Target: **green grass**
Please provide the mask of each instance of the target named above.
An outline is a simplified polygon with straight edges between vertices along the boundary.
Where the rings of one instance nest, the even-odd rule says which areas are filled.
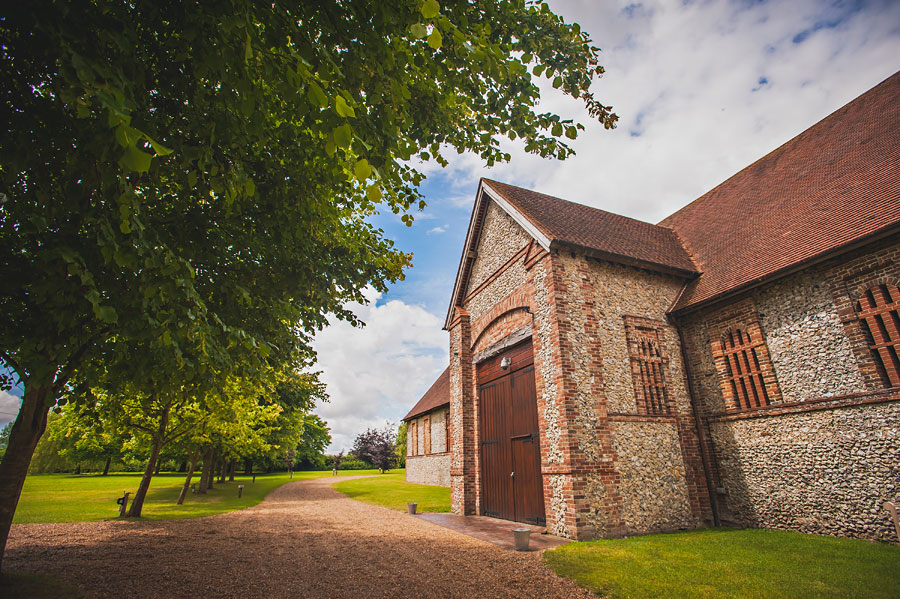
[[[0,597],[7,599],[80,599],[85,595],[75,586],[51,577],[28,574],[12,573],[4,572],[0,577]]]
[[[118,506],[115,500],[126,491],[132,492],[132,499],[142,476],[134,473],[117,473],[103,476],[93,474],[73,475],[31,475],[26,480],[13,523],[79,522],[112,519],[118,517]],[[291,480],[286,473],[257,475],[255,484],[250,477],[236,476],[235,481],[216,485],[207,495],[189,494],[182,506],[175,503],[184,481],[184,473],[162,473],[153,477],[144,505],[142,519],[151,520],[177,519],[207,516],[245,508],[260,503],[269,492]],[[331,471],[294,472],[293,480],[299,480],[331,476]],[[362,471],[342,471],[342,475],[375,474],[377,470]],[[245,486],[242,498],[237,499],[237,487],[240,483]],[[199,473],[192,481],[199,483]]]
[[[852,539],[837,538],[771,530],[712,529],[568,544],[544,553],[543,560],[550,568],[598,594],[618,599],[629,598],[767,598],[895,598],[900,596],[900,547]]]
[[[402,511],[406,511],[408,502],[418,502],[418,512],[450,512],[450,491],[448,487],[414,484],[405,482],[405,471],[401,470],[369,478],[340,482],[333,485],[335,489],[353,499]]]

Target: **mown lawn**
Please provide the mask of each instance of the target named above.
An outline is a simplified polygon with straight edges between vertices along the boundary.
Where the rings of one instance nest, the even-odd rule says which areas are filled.
[[[771,530],[712,529],[568,544],[543,554],[544,563],[558,573],[601,595],[617,599],[632,598],[650,599],[705,598],[860,598],[884,599],[900,597],[900,547],[864,541]]]
[[[133,473],[116,473],[103,476],[93,474],[73,475],[31,475],[26,480],[14,519],[14,524],[27,523],[71,522],[104,520],[118,517],[117,498],[122,496],[124,491],[135,493],[142,475]],[[201,517],[246,508],[260,503],[269,492],[291,480],[287,473],[257,475],[255,484],[248,476],[236,476],[234,481],[216,485],[205,495],[189,493],[183,505],[175,504],[184,480],[184,473],[162,473],[153,477],[144,506],[142,519],[157,520]],[[331,476],[331,471],[294,472],[293,480],[299,480]],[[342,475],[376,474],[377,470],[361,471],[342,471]],[[244,484],[243,498],[237,498],[237,486]],[[199,473],[192,480],[199,484]]]
[[[402,511],[406,511],[408,502],[418,502],[418,512],[450,512],[450,491],[448,487],[414,484],[405,482],[405,471],[399,470],[374,477],[340,482],[333,485],[335,489],[353,499]]]

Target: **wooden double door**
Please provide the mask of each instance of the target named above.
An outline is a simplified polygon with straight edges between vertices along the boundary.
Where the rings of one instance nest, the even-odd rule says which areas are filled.
[[[478,372],[481,423],[480,430],[481,465],[481,502],[483,515],[533,524],[544,524],[545,514],[540,466],[540,442],[538,425],[532,345],[529,341],[479,365]],[[507,368],[502,367],[504,358],[510,359]]]

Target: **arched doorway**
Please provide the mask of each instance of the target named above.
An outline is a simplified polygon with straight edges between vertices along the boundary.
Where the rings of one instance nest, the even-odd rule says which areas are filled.
[[[481,510],[483,515],[534,524],[544,524],[545,514],[540,466],[540,446],[532,343],[530,339],[478,365],[481,462]]]

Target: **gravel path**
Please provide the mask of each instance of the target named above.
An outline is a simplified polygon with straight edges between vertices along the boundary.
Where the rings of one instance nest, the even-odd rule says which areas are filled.
[[[540,554],[511,552],[400,512],[351,500],[329,488],[336,478],[292,482],[275,490],[257,507],[199,519],[145,522],[99,522],[64,524],[26,524],[13,526],[4,562],[5,571],[47,573],[83,586],[90,597],[191,598],[338,598],[537,597],[541,599],[595,596],[551,572],[540,564]]]

